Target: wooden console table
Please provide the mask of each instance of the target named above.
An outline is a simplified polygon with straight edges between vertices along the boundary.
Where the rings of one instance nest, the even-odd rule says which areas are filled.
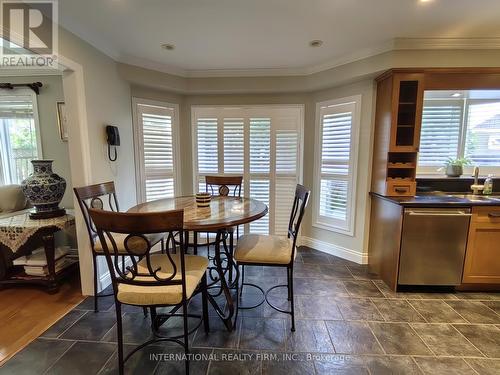
[[[59,280],[68,274],[75,266],[78,262],[76,261],[72,264],[60,272],[55,273],[55,245],[54,236],[56,232],[70,227],[74,225],[74,216],[70,214],[55,218],[48,219],[34,220],[30,219],[28,211],[23,213],[6,218],[0,219],[0,288],[10,285],[17,284],[35,284],[42,285],[48,288],[49,293],[57,293],[59,286]],[[25,274],[23,266],[13,266],[13,260],[23,256],[28,255],[39,246],[43,246],[46,256],[49,276],[33,276]]]

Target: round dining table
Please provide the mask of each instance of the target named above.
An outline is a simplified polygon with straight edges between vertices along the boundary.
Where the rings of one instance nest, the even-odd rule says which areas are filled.
[[[235,327],[237,314],[237,301],[232,298],[231,289],[235,289],[238,296],[237,283],[239,274],[238,269],[233,261],[231,253],[227,251],[225,242],[221,252],[221,243],[229,228],[235,227],[246,224],[259,219],[266,215],[268,211],[267,205],[255,199],[239,197],[213,196],[208,207],[197,207],[195,195],[178,197],[161,199],[140,204],[130,208],[127,212],[144,213],[184,209],[184,229],[186,242],[188,246],[189,232],[194,233],[194,239],[197,233],[210,232],[216,232],[216,238],[213,243],[215,247],[214,265],[211,270],[216,270],[217,278],[212,277],[213,282],[209,284],[209,288],[220,288],[220,292],[215,295],[208,293],[209,301],[230,332]],[[224,308],[219,307],[215,297],[223,293],[225,297],[226,303]],[[232,272],[229,272],[229,280],[226,280],[226,272],[235,268],[237,276],[232,280]],[[223,252],[226,256],[223,260],[221,256]],[[195,253],[197,246],[195,240]]]

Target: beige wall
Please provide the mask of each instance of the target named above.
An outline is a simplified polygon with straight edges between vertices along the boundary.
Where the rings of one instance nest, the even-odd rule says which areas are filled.
[[[180,104],[180,133],[182,142],[181,151],[181,164],[182,194],[189,194],[193,192],[193,173],[191,121],[191,107],[198,105],[251,105],[274,104],[301,104],[305,106],[304,138],[304,166],[303,183],[313,190],[313,177],[315,150],[315,117],[316,103],[321,101],[361,94],[362,98],[361,129],[360,133],[359,154],[358,186],[356,200],[356,215],[355,232],[353,237],[317,228],[312,225],[311,209],[310,208],[303,224],[303,236],[326,242],[328,249],[324,249],[360,261],[366,261],[366,234],[368,230],[368,215],[369,211],[368,192],[370,183],[372,139],[373,79],[366,79],[362,81],[326,90],[309,93],[283,94],[258,94],[208,95],[181,95],[141,86],[132,86],[132,96],[140,98]]]
[[[135,171],[134,165],[130,84],[119,76],[116,62],[79,38],[63,29],[59,29],[59,52],[72,68],[64,72],[63,84],[66,100],[70,113],[70,139],[69,143],[72,180],[74,186],[79,186],[113,180],[116,185],[121,210],[125,210],[136,203]],[[82,283],[82,292],[87,295],[93,294],[92,264],[89,239],[82,218],[78,215],[77,220],[78,245],[80,260],[80,272]],[[114,125],[120,128],[121,145],[118,149],[118,158],[115,163],[108,160],[105,132],[105,125]],[[111,282],[105,260],[101,257],[99,265],[99,286],[107,286]]]
[[[61,76],[28,76],[8,77],[8,81],[12,83],[41,82],[43,83],[40,93],[37,97],[38,110],[43,154],[44,159],[54,159],[53,168],[54,172],[65,178],[67,183],[66,192],[61,203],[61,205],[67,208],[73,208],[73,203],[71,173],[69,158],[68,143],[61,140],[58,127],[56,102],[60,101],[64,101],[64,97]]]
[[[91,181],[94,183],[115,180],[121,205],[125,209],[136,203],[134,165],[133,144],[130,84],[119,76],[116,62],[93,47],[65,30],[60,29],[59,36],[59,51],[61,55],[78,63],[83,68],[88,136],[90,143]],[[108,161],[105,129],[106,125],[117,125],[120,131],[121,145],[118,149],[118,158],[116,162]],[[78,186],[85,184],[79,171],[73,171],[77,175],[73,185]]]

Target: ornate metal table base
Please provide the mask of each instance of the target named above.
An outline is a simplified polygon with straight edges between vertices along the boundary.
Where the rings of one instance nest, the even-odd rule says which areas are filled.
[[[224,240],[228,237],[226,230],[219,230],[216,235],[216,240],[214,241],[215,251],[215,255],[213,259],[214,266],[208,268],[208,275],[211,280],[207,287],[210,290],[219,290],[215,293],[208,293],[208,300],[229,331],[232,331],[236,325],[238,310],[238,303],[239,295],[238,286],[239,272],[237,267],[233,260],[231,250],[233,245],[231,242],[228,248]],[[215,298],[223,294],[226,302],[225,308],[221,308]],[[235,298],[231,295],[231,290],[235,291]],[[189,239],[188,233],[187,230],[184,238]],[[225,254],[225,259],[220,255]],[[195,247],[194,251],[196,254],[197,250]],[[227,274],[228,280],[226,278]]]

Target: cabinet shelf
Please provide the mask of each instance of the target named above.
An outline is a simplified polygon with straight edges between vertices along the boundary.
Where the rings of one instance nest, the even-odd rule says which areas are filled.
[[[412,169],[416,168],[416,164],[412,163],[388,163],[388,168],[391,169]]]

